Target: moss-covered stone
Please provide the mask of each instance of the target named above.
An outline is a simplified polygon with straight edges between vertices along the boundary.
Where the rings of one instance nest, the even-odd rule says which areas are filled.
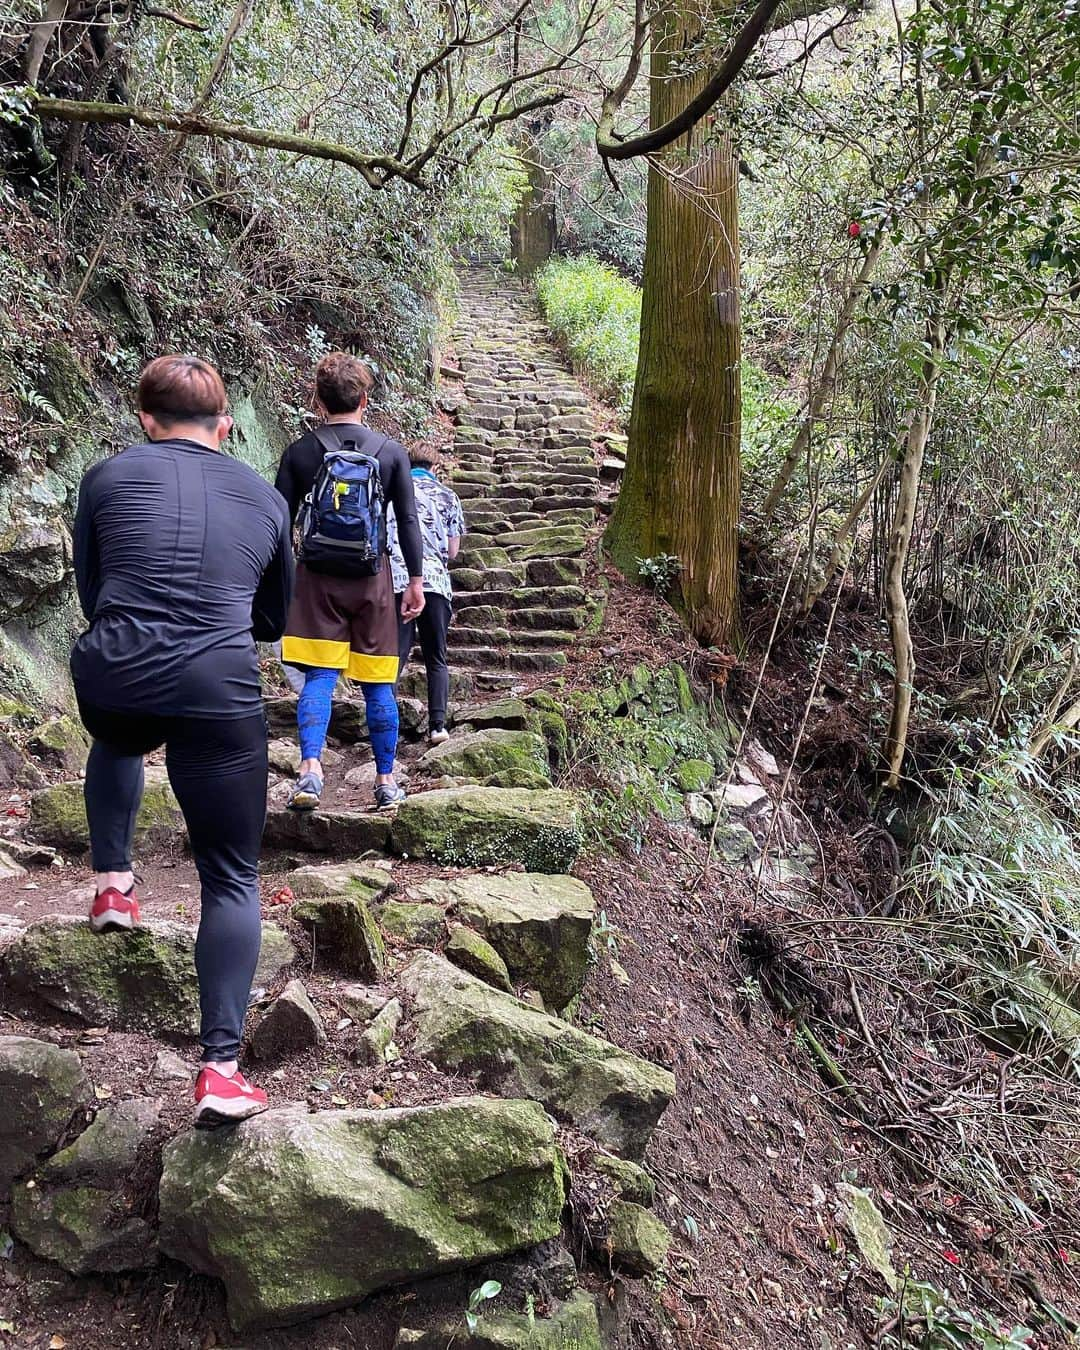
[[[385,954],[383,939],[368,907],[359,894],[331,894],[312,896],[293,905],[292,916],[312,929],[314,940],[316,965],[335,967],[373,982],[380,979],[384,970]]]
[[[536,718],[522,699],[507,697],[489,703],[462,707],[455,713],[454,726],[468,726],[475,730],[498,728],[514,731],[531,730]]]
[[[528,870],[550,873],[566,872],[577,857],[582,839],[578,805],[571,794],[555,790],[537,791],[488,787],[465,787],[438,790],[413,796],[400,806],[391,830],[391,847],[396,853],[414,858],[429,858],[456,865],[473,866],[519,862]]]
[[[609,1211],[609,1244],[613,1265],[631,1275],[643,1276],[660,1269],[666,1258],[671,1242],[669,1230],[655,1215],[643,1206],[621,1198],[612,1204]]]
[[[870,1191],[845,1182],[837,1184],[842,1219],[854,1239],[863,1260],[882,1277],[891,1291],[897,1289],[900,1282],[891,1257],[892,1236]]]
[[[541,1102],[558,1117],[569,1120],[611,1152],[635,1158],[640,1157],[663,1110],[674,1095],[675,1081],[669,1072],[493,988],[432,953],[419,953],[402,974],[402,985],[413,998],[416,1027],[415,1052],[444,1069],[478,1074],[483,1085],[509,1095],[526,1095]]]
[[[400,1001],[396,999],[389,999],[372,1019],[358,1040],[356,1058],[361,1062],[374,1067],[383,1064],[389,1059],[394,1036],[401,1021],[403,1010]]]
[[[384,932],[389,936],[398,938],[410,944],[433,947],[445,936],[445,914],[441,906],[428,902],[386,901],[377,911],[378,921]]]
[[[258,1023],[252,1036],[251,1046],[256,1058],[267,1059],[326,1045],[327,1037],[323,1022],[300,980],[290,980]]]
[[[79,773],[85,769],[90,749],[90,739],[81,724],[72,717],[62,715],[50,719],[39,726],[32,735],[28,743],[29,749],[46,763],[72,773]]]
[[[198,985],[194,965],[195,931],[185,925],[167,920],[144,919],[142,926],[128,933],[94,934],[84,918],[60,916],[33,924],[0,954],[0,972],[12,988],[93,1025],[109,1025],[117,1029],[188,1035],[197,1035],[199,1023]],[[260,955],[254,983],[269,985],[296,957],[295,949],[283,931],[273,923],[263,923]]]
[[[548,758],[544,740],[533,732],[495,727],[489,727],[456,735],[442,745],[434,746],[422,755],[418,766],[425,773],[486,782],[493,777],[524,771],[548,787]]]
[[[66,782],[33,793],[30,806],[30,831],[35,839],[69,852],[82,852],[90,848],[82,782]],[[135,847],[139,849],[172,845],[185,837],[185,828],[179,807],[162,770],[147,768],[146,783],[135,831]]]
[[[709,785],[715,776],[715,769],[711,761],[696,759],[688,759],[682,761],[676,766],[674,776],[679,789],[684,793],[703,792]]]
[[[485,582],[485,572],[477,567],[461,567],[454,570],[452,574],[453,587],[455,591],[474,593],[482,588]]]
[[[297,849],[305,852],[341,856],[358,856],[371,850],[382,851],[386,848],[390,827],[388,814],[376,812],[342,811],[323,810],[303,812],[282,808],[268,812],[264,834],[264,847],[270,849]]]
[[[479,874],[429,881],[419,886],[419,892],[442,903],[485,936],[506,963],[514,982],[538,990],[549,1007],[563,1008],[582,990],[588,965],[588,945],[596,903],[588,887],[573,877],[509,872],[504,875]]]
[[[475,1332],[467,1329],[462,1315],[436,1318],[426,1325],[402,1327],[394,1344],[394,1350],[446,1350],[449,1345],[455,1350],[604,1350],[595,1299],[583,1290],[578,1290],[565,1302],[554,1307],[546,1317],[532,1316],[499,1307],[481,1309]]]
[[[142,1097],[102,1108],[92,1124],[68,1147],[47,1161],[38,1171],[32,1183],[18,1183],[12,1195],[12,1226],[17,1236],[39,1256],[55,1261],[74,1275],[117,1272],[149,1266],[158,1258],[154,1227],[140,1211],[141,1198],[126,1187],[143,1150],[149,1147],[160,1115],[161,1101]]]
[[[597,1171],[608,1177],[613,1183],[620,1196],[625,1200],[642,1206],[651,1206],[655,1199],[655,1183],[644,1169],[631,1161],[603,1153],[597,1153],[592,1162]]]
[[[513,994],[513,985],[505,962],[493,946],[477,933],[463,925],[457,925],[445,947],[445,956],[456,965],[494,987]]]
[[[0,1099],[4,1103],[0,1115],[0,1203],[5,1199],[12,1181],[30,1168],[41,1154],[53,1148],[76,1114],[93,1101],[93,1092],[77,1054],[41,1040],[20,1036],[0,1036]]]
[[[361,862],[342,863],[306,866],[294,870],[289,877],[289,884],[297,899],[304,899],[336,896],[357,898],[370,905],[375,904],[391,885],[391,873],[389,865],[382,866]]]
[[[10,722],[26,724],[33,722],[37,716],[34,709],[20,700],[12,697],[0,696],[0,722]]]
[[[224,1281],[230,1318],[237,1330],[296,1322],[357,1302],[375,1290],[477,1263],[551,1238],[559,1231],[565,1188],[550,1123],[537,1103],[470,1097],[406,1110],[309,1112],[302,1106],[273,1110],[248,1121],[237,1131],[183,1133],[166,1147],[159,1194],[161,1250],[196,1270]]]
[[[559,525],[511,532],[497,536],[497,544],[507,552],[514,561],[573,557],[581,555],[587,547],[588,537],[584,529],[565,525]]]

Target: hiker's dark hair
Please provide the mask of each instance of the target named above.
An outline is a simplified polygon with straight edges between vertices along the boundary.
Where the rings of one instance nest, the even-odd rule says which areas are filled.
[[[374,378],[370,369],[365,362],[345,352],[338,351],[329,353],[320,359],[315,372],[316,389],[319,399],[329,414],[340,414],[350,412],[359,407],[365,400],[374,384]]]
[[[437,475],[444,467],[444,459],[438,450],[432,447],[423,445],[417,445],[410,448],[408,452],[410,461],[412,467],[425,468]]]
[[[213,366],[197,357],[181,354],[167,354],[152,360],[141,373],[137,390],[137,407],[166,426],[182,422],[196,422],[211,429],[227,409],[227,396],[221,376]]]

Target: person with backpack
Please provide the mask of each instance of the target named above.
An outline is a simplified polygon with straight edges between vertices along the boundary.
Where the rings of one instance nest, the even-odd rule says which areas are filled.
[[[448,564],[457,554],[466,529],[461,502],[457,495],[438,480],[442,458],[432,449],[417,446],[409,451],[416,506],[423,546],[424,611],[415,619],[399,618],[399,649],[400,671],[404,671],[418,631],[427,677],[429,743],[436,746],[449,740],[446,721],[449,690],[449,670],[447,660],[447,639],[452,610],[452,590]],[[387,515],[391,563],[395,592],[402,596],[410,578],[399,546],[395,517],[392,511]]]
[[[294,576],[288,513],[279,495],[251,468],[219,451],[231,427],[222,379],[213,367],[193,356],[167,355],[150,362],[139,379],[136,407],[146,440],[92,466],[81,480],[74,526],[74,569],[80,604],[90,627],[74,644],[71,667],[79,712],[93,739],[83,789],[96,882],[89,927],[99,934],[138,928],[141,920],[132,869],[135,826],[143,792],[145,755],[164,745],[168,777],[183,814],[201,884],[201,913],[194,956],[200,992],[202,1064],[195,1086],[197,1127],[234,1123],[267,1108],[267,1097],[238,1072],[237,1055],[262,938],[258,866],[266,808],[268,750],[256,642],[277,640],[284,628]]]
[[[406,796],[393,777],[399,722],[394,689],[398,673],[398,614],[408,623],[424,610],[422,546],[408,456],[402,445],[362,424],[373,378],[367,364],[345,352],[324,355],[315,371],[316,402],[325,419],[320,428],[307,432],[284,451],[275,482],[299,531],[296,588],[282,643],[282,661],[306,671],[297,711],[302,762],[289,804],[295,811],[316,809],[325,783],[321,761],[330,719],[333,690],[341,673],[361,683],[376,770],[374,793],[376,810],[394,806]],[[408,584],[396,601],[387,545],[386,506],[393,505]]]

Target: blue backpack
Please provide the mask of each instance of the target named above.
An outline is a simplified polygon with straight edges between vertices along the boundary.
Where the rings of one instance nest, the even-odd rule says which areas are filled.
[[[320,427],[314,433],[324,451],[324,458],[298,516],[299,545],[297,557],[312,571],[347,577],[374,576],[380,571],[387,546],[384,494],[376,455],[389,438],[383,436],[372,454],[360,449],[355,439],[342,440],[333,426]]]

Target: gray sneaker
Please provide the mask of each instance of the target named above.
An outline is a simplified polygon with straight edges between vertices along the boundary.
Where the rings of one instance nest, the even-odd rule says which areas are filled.
[[[293,788],[287,806],[294,811],[312,811],[318,807],[323,786],[323,779],[311,771],[300,776]]]
[[[375,785],[374,789],[375,805],[377,810],[386,809],[398,805],[406,799],[407,795],[405,789],[393,783]]]

